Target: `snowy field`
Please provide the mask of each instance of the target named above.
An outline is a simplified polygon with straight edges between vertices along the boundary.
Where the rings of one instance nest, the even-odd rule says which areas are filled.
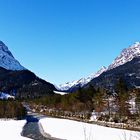
[[[54,93],[62,95],[69,94],[66,92],[54,91]]]
[[[30,139],[23,137],[22,137],[20,133],[22,132],[22,129],[24,125],[26,122],[25,120],[15,121],[17,120],[0,120],[0,140],[30,140]]]
[[[89,124],[75,121],[63,119],[49,118],[43,118],[45,119],[41,119],[40,121],[46,133],[49,133],[51,136],[68,140],[140,140],[140,133],[138,132],[131,131],[118,129],[105,127],[92,124]]]

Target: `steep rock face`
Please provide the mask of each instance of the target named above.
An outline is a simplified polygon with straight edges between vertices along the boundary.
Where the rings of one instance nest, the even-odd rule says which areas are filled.
[[[17,61],[9,50],[7,46],[1,41],[0,42],[0,67],[2,67],[8,70],[25,70],[25,68]]]

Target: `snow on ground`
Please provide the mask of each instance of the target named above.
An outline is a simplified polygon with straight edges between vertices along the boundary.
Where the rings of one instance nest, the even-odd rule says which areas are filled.
[[[72,140],[140,140],[140,132],[136,132],[132,131],[118,129],[105,127],[92,124],[88,124],[86,123],[80,122],[64,119],[49,118],[45,118],[40,120],[41,123],[45,132],[50,134],[52,137],[63,138],[61,139]]]
[[[19,120],[21,121],[13,120],[0,120],[0,140],[32,140],[28,138],[26,138],[21,136],[22,129],[26,122],[25,120]]]
[[[15,99],[15,97],[10,95],[6,93],[0,92],[0,99],[4,100],[4,99],[8,100],[6,99]]]
[[[69,94],[67,92],[55,91],[54,92],[54,93],[62,95]]]

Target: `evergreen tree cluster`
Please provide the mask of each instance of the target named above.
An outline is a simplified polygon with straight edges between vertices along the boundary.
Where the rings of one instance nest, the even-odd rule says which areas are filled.
[[[60,114],[61,117],[62,113],[65,117],[65,112],[70,112],[71,115],[69,116],[74,116],[75,114],[90,113],[90,116],[93,111],[94,111],[98,117],[98,120],[104,121],[123,122],[125,123],[130,121],[134,121],[139,123],[140,109],[140,90],[137,89],[129,90],[126,85],[124,80],[121,78],[117,80],[114,91],[110,91],[100,88],[96,88],[91,85],[90,85],[86,88],[80,88],[77,90],[75,92],[63,95],[56,94],[49,96],[43,97],[36,99],[30,101],[31,104],[35,104],[39,106],[44,106],[49,109],[55,110],[55,114]],[[132,100],[131,102],[132,98],[135,102],[136,104],[135,108],[131,106]]]
[[[23,119],[21,118],[25,117],[26,113],[26,110],[21,103],[22,102],[16,101],[10,100],[12,101],[8,100],[0,100],[0,118],[8,118]]]
[[[105,95],[103,90],[97,89],[96,89],[92,86],[90,86],[90,87],[86,89],[80,88],[76,91],[72,93],[64,95],[55,94],[55,95],[48,96],[39,98],[40,99],[35,99],[30,102],[32,102],[37,104],[44,105],[50,108],[54,108],[60,110],[60,109],[62,110],[76,112],[87,111],[91,112],[94,108],[96,108],[100,110],[102,110],[103,106],[103,100]]]

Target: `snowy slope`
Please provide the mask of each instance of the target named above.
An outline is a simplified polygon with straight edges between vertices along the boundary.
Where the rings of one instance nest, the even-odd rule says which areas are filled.
[[[125,130],[112,128],[105,127],[92,124],[91,124],[80,122],[64,119],[49,118],[45,118],[40,120],[41,123],[45,132],[50,134],[51,136],[63,139],[70,140],[139,140],[140,138],[140,132],[137,132]]]
[[[66,91],[73,87],[74,87],[78,86],[79,88],[79,86],[82,87],[92,80],[93,79],[97,77],[102,74],[102,73],[106,71],[106,67],[102,67],[100,70],[93,74],[92,74],[86,78],[81,78],[80,80],[76,80],[71,82],[68,82],[64,84],[59,85],[57,89],[59,90]]]
[[[7,46],[1,41],[0,42],[0,67],[2,67],[8,70],[24,70],[26,69],[22,66],[21,65],[14,57],[10,51],[9,50]]]
[[[13,120],[0,120],[0,140],[32,140],[28,138],[26,138],[21,136],[22,129],[26,122],[25,120],[19,120],[21,121]]]
[[[140,42],[135,42],[134,44],[129,47],[122,50],[121,54],[117,57],[116,58],[112,63],[113,64],[109,65],[108,70],[115,68],[126,63],[130,61],[134,58],[140,56]]]
[[[91,74],[87,79],[87,83],[86,84],[92,80],[93,79],[99,76],[108,69],[104,66],[102,67],[101,68],[101,69],[94,74]]]

